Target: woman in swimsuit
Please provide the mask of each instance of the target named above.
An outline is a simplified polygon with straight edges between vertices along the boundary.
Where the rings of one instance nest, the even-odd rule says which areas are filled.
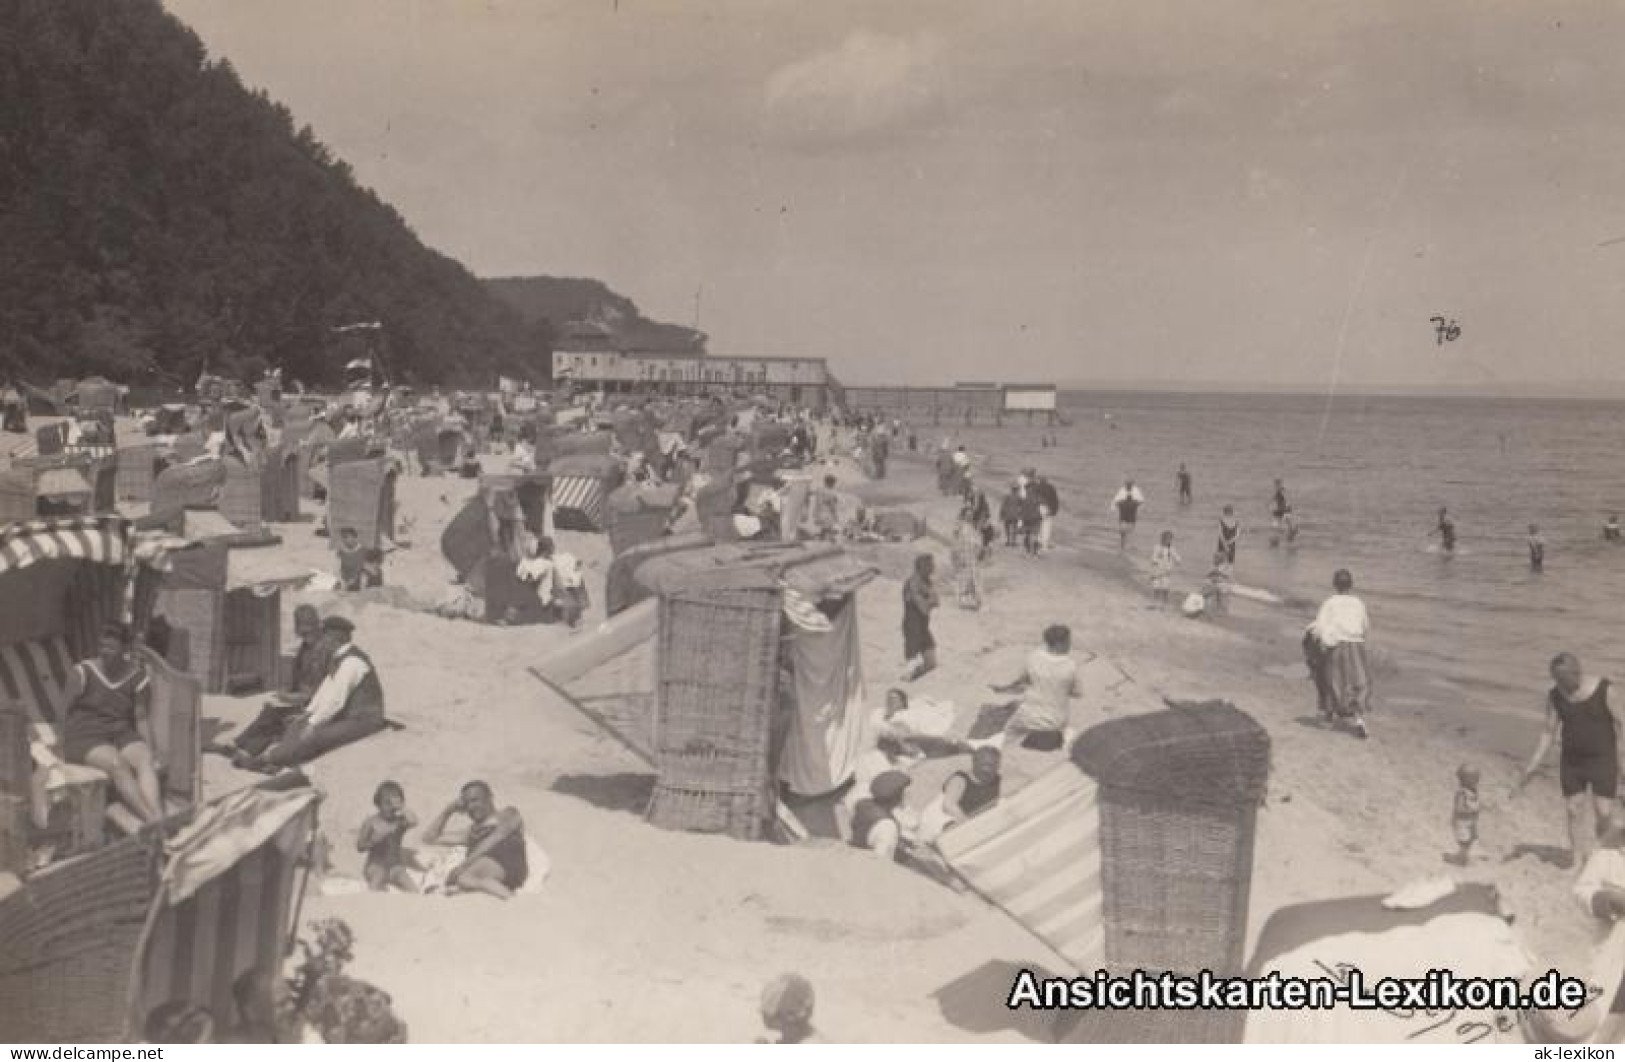
[[[123,627],[110,624],[102,630],[97,657],[77,663],[70,672],[66,693],[69,706],[65,715],[62,740],[66,760],[96,768],[108,774],[116,792],[144,823],[157,823],[163,816],[158,773],[161,768],[154,755],[149,713],[150,681],[144,669],[130,659],[129,635]]]
[[[1619,736],[1625,729],[1625,705],[1612,695],[1611,684],[1605,677],[1586,682],[1577,657],[1565,651],[1554,658],[1549,666],[1554,683],[1545,701],[1546,725],[1535,751],[1512,793],[1516,796],[1539,769],[1555,741],[1561,744],[1559,781],[1566,804],[1571,857],[1577,866],[1584,864],[1593,845],[1580,828],[1589,793],[1593,805],[1595,834],[1602,835],[1612,823],[1620,775]]]
[[[425,844],[441,843],[447,821],[453,814],[463,814],[471,821],[465,838],[466,858],[447,877],[447,891],[475,891],[506,899],[525,884],[529,873],[522,816],[512,806],[497,812],[490,786],[481,780],[464,784],[457,800],[441,811],[426,831]]]

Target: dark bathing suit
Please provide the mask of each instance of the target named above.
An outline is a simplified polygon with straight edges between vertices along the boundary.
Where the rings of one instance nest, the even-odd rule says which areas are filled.
[[[1221,517],[1218,549],[1225,554],[1226,559],[1231,565],[1235,563],[1236,544],[1239,537],[1239,521],[1226,523]]]
[[[1560,785],[1565,798],[1584,792],[1588,787],[1596,797],[1612,799],[1617,795],[1619,759],[1614,721],[1608,707],[1607,697],[1609,681],[1600,678],[1594,691],[1584,702],[1572,702],[1555,686],[1549,693],[1549,702],[1560,719],[1562,750],[1560,765]]]
[[[528,863],[522,827],[512,832],[485,855],[498,864],[503,872],[503,881],[508,888],[516,890],[523,886],[528,878]],[[471,854],[497,827],[496,815],[482,823],[472,824],[469,829],[467,840],[467,849]]]
[[[1002,778],[996,778],[986,783],[979,782],[968,772],[957,772],[951,777],[963,779],[964,787],[959,802],[960,808],[968,817],[996,802],[1000,795]]]
[[[87,753],[99,746],[110,746],[119,750],[142,740],[136,725],[136,697],[150,682],[144,670],[134,666],[119,683],[108,683],[97,666],[87,661],[76,665],[84,678],[84,692],[67,710],[62,736],[64,757],[71,763],[83,764]]]
[[[1443,549],[1450,552],[1454,552],[1456,539],[1454,522],[1447,518],[1442,518],[1439,523],[1438,527]]]
[[[1137,511],[1141,503],[1131,495],[1117,502],[1117,507],[1120,523],[1133,526],[1137,520]]]

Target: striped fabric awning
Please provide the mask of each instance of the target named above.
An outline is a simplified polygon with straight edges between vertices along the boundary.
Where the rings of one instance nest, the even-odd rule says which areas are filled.
[[[581,514],[592,525],[591,529],[600,529],[603,525],[605,493],[603,480],[595,476],[560,475],[555,478],[553,485],[553,502],[556,513],[560,510],[572,510]]]
[[[199,819],[174,841],[157,902],[163,905],[137,957],[141,989],[136,1000],[136,1020],[161,1003],[178,1000],[203,1005],[216,1014],[235,1014],[234,986],[247,975],[274,977],[280,968],[303,863],[316,821],[317,794],[310,788],[274,793],[257,788],[241,791],[201,810]]]
[[[1069,761],[1055,766],[1021,790],[944,833],[936,845],[944,858],[974,889],[1084,973],[1106,967],[1098,785]]]
[[[58,558],[79,559],[114,565],[124,565],[128,560],[129,523],[116,516],[89,516],[23,521],[0,527],[0,574],[25,568],[39,561]]]

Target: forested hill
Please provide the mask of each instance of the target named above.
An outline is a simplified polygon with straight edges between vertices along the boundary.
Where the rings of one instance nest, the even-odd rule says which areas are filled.
[[[244,86],[226,60],[210,60],[198,37],[153,0],[0,0],[0,373],[32,380],[93,372],[134,384],[193,380],[205,365],[218,372],[249,377],[269,363],[310,384],[331,383],[352,351],[332,329],[364,320],[384,323],[379,346],[392,375],[421,382],[489,383],[497,372],[545,373],[550,332],[545,323],[529,324],[457,262],[424,246],[393,208],[355,182],[352,172],[283,106]]]
[[[595,279],[540,277],[487,278],[487,288],[519,312],[528,324],[548,324],[560,333],[570,323],[596,324],[618,349],[684,353],[704,353],[707,335],[688,327],[659,322],[644,317],[634,302]]]

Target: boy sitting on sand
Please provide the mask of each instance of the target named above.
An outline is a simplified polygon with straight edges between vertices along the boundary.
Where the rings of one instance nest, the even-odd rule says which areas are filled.
[[[416,868],[414,857],[402,846],[405,832],[417,825],[417,819],[405,807],[404,789],[396,782],[387,780],[378,785],[373,800],[377,812],[363,823],[357,838],[357,850],[366,853],[364,877],[369,888],[374,891],[386,891],[390,885],[404,892],[416,892],[417,888],[410,872]]]
[[[377,549],[362,549],[359,543],[359,535],[355,529],[346,527],[340,531],[341,539],[338,551],[339,574],[342,590],[354,591],[382,585],[382,555]]]

